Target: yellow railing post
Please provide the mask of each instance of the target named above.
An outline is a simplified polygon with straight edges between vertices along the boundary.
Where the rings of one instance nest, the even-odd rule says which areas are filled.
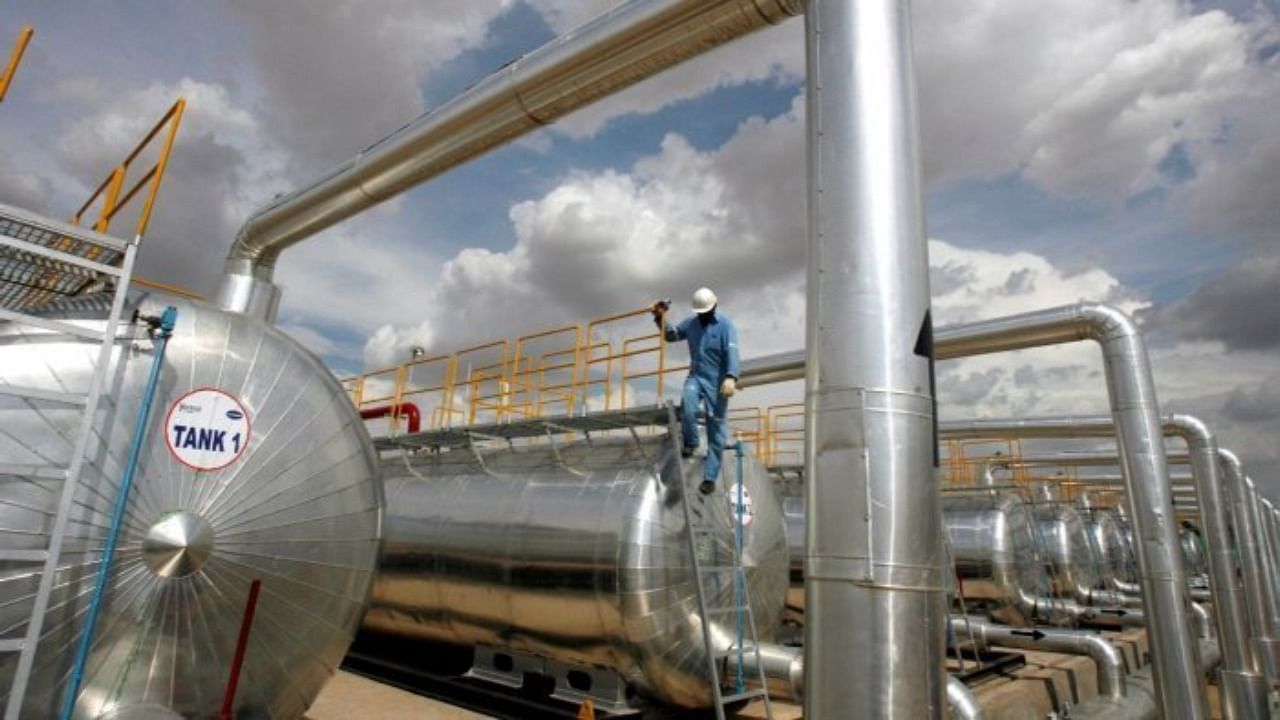
[[[0,76],[0,101],[3,101],[27,47],[34,33],[34,28],[28,25],[23,27],[20,31],[16,42],[4,71]]]

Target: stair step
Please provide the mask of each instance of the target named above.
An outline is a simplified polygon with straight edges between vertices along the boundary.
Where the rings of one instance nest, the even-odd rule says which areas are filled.
[[[6,475],[31,478],[60,480],[65,479],[67,470],[61,467],[49,465],[29,464],[14,464],[0,463],[0,475]]]
[[[0,561],[29,562],[37,563],[45,561],[48,557],[48,551],[43,549],[33,549],[29,550],[15,549],[0,549]]]
[[[82,407],[87,404],[87,399],[83,394],[66,393],[44,390],[15,385],[0,385],[0,395],[6,395],[22,397],[50,402]]]
[[[0,308],[0,320],[7,320],[12,322],[40,328],[57,333],[64,333],[87,339],[101,342],[105,338],[102,331],[84,327],[70,323],[26,314]]]

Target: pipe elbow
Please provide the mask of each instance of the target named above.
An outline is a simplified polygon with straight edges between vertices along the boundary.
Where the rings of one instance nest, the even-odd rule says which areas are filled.
[[[1140,334],[1136,324],[1128,314],[1114,306],[1101,303],[1081,302],[1075,306],[1075,315],[1085,323],[1084,337],[1103,343],[1120,339],[1139,338]]]
[[[1177,413],[1164,416],[1162,424],[1167,433],[1179,435],[1190,443],[1193,441],[1207,446],[1214,441],[1214,436],[1205,423],[1197,417],[1186,414]]]
[[[985,716],[981,705],[972,691],[964,682],[954,676],[949,675],[947,683],[947,698],[950,709],[950,715],[955,720],[982,720]]]
[[[1119,699],[1127,695],[1127,680],[1125,672],[1125,662],[1121,651],[1103,637],[1096,635],[1082,635],[1079,642],[1097,666],[1098,688],[1100,694],[1113,699]]]

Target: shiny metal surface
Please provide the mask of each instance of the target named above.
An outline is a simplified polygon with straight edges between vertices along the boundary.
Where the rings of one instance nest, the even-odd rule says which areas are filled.
[[[203,567],[214,549],[215,533],[209,524],[200,515],[186,511],[180,511],[168,515],[151,526],[142,537],[142,558],[147,567],[157,576],[169,578],[182,578],[190,575]]]
[[[1136,590],[1136,561],[1133,550],[1131,530],[1126,522],[1109,508],[1090,508],[1079,510],[1090,540],[1091,551],[1096,561],[1100,587],[1117,591]]]
[[[705,707],[711,700],[693,574],[683,533],[683,515],[673,496],[679,489],[671,444],[663,436],[642,441],[598,439],[549,447],[524,446],[474,455],[465,451],[385,459],[382,466],[388,499],[384,552],[364,626],[377,631],[460,644],[496,646],[565,663],[611,668],[650,696],[678,706]],[[753,609],[761,641],[771,640],[780,621],[787,583],[787,556],[784,522],[766,470],[752,459],[745,464],[745,485],[752,509],[743,551]],[[693,511],[709,513],[717,532],[702,537],[703,566],[731,566],[733,548],[729,488],[737,482],[732,464],[725,466],[721,492],[694,500]],[[717,650],[735,646],[734,615],[712,617]],[[704,587],[722,597],[708,604],[731,606],[732,571],[709,577]]]
[[[1168,475],[1158,406],[1146,350],[1137,327],[1123,312],[1106,305],[1084,303],[941,329],[934,334],[934,347],[938,360],[1086,340],[1097,341],[1102,351],[1114,431],[1122,451],[1130,516],[1133,520],[1143,601],[1152,624],[1152,655],[1155,667],[1154,676],[1160,708],[1167,718],[1203,718],[1206,714],[1204,694],[1196,657],[1196,645],[1189,629],[1186,582],[1179,553],[1172,497],[1166,479]],[[755,377],[776,381],[797,376],[797,354],[783,353],[743,364],[743,383],[748,386]],[[1097,424],[1068,418],[1030,431],[1044,437],[1070,437],[1077,428],[1083,437],[1096,437]],[[971,437],[992,437],[991,428],[1016,426],[1016,421],[966,421],[964,431]],[[815,359],[809,356],[804,363],[812,375]],[[808,347],[817,337],[810,331]],[[883,356],[868,362],[884,363]],[[940,423],[944,432],[949,423]]]
[[[1217,461],[1217,443],[1207,426],[1190,415],[1172,414],[1162,418],[1162,431],[1166,436],[1182,438],[1188,449],[1186,459],[1191,465],[1195,493],[1204,531],[1218,639],[1222,646],[1224,672],[1234,678],[1223,708],[1227,713],[1240,709],[1240,717],[1252,717],[1258,706],[1261,682],[1254,643],[1246,642],[1249,627],[1244,600],[1235,569],[1234,546],[1228,529],[1235,520],[1228,498],[1233,496]],[[1111,437],[1116,434],[1113,417],[1101,416],[1018,419],[986,419],[941,423],[942,436],[955,439],[998,436],[1029,438],[1080,438]],[[1114,509],[1121,532],[1127,536],[1126,544],[1133,547],[1132,529],[1128,522],[1126,508],[1123,504]],[[1140,589],[1127,578],[1118,575],[1113,582],[1114,589],[1135,595]],[[1124,476],[1084,478],[1100,483],[1124,483]],[[1169,475],[1174,483],[1183,481],[1183,475]],[[1243,572],[1247,577],[1251,571],[1247,566]]]
[[[1280,589],[1276,583],[1277,574],[1273,565],[1268,546],[1264,539],[1266,527],[1263,523],[1258,491],[1252,479],[1246,475],[1244,485],[1246,504],[1246,511],[1250,516],[1254,530],[1258,534],[1253,543],[1255,552],[1258,558],[1261,581],[1262,597],[1273,637],[1280,637]],[[1277,670],[1280,675],[1280,662],[1277,662]]]
[[[759,667],[769,685],[768,690],[771,697],[803,701],[804,697],[804,654],[802,648],[762,642],[759,649]],[[742,655],[743,674],[749,681],[759,676],[756,653],[748,647]],[[733,677],[737,671],[739,654],[733,651],[726,659],[726,675]]]
[[[1269,581],[1260,558],[1257,538],[1259,530],[1249,509],[1248,497],[1249,493],[1243,467],[1237,456],[1228,449],[1218,448],[1218,454],[1224,482],[1229,500],[1243,583],[1245,603],[1248,610],[1251,630],[1256,652],[1257,672],[1264,673],[1274,688],[1280,676],[1280,641],[1269,605],[1265,595]]]
[[[951,617],[956,636],[962,640],[971,637],[983,648],[995,646],[1085,655],[1093,660],[1097,669],[1099,695],[1113,699],[1123,698],[1127,693],[1127,683],[1124,657],[1117,648],[1095,632],[1037,628],[1039,637],[1016,628],[997,624],[970,616],[955,615]]]
[[[1193,529],[1184,526],[1179,529],[1179,541],[1185,570],[1188,576],[1199,575],[1205,575],[1207,571],[1206,554],[1203,547],[1200,534]]]
[[[1041,552],[1045,570],[1051,581],[1054,594],[1074,599],[1081,604],[1107,604],[1095,602],[1095,590],[1102,582],[1086,526],[1079,513],[1065,503],[1036,501],[1033,505],[1037,535],[1036,542]]]
[[[318,360],[279,332],[255,320],[177,298],[146,297],[139,302],[143,313],[156,314],[168,303],[179,307],[178,325],[168,348],[149,441],[141,458],[104,609],[76,710],[77,717],[214,717],[220,708],[250,582],[261,578],[263,586],[234,709],[240,717],[298,717],[341,661],[363,611],[379,548],[381,488],[373,453],[362,423],[340,386]],[[77,618],[83,612],[150,359],[151,342],[139,335],[120,344],[77,503],[23,717],[54,717],[76,634]],[[0,396],[0,511],[0,549],[17,550],[45,546],[57,481],[44,476],[50,466],[66,465],[78,410]],[[179,463],[166,445],[164,428],[168,411],[180,396],[200,387],[218,387],[235,396],[246,409],[253,429],[240,459],[220,470],[198,472]],[[81,390],[90,374],[91,346],[65,337],[0,324],[0,382]],[[37,576],[30,565],[10,562],[0,567],[0,626],[10,638],[24,629]],[[102,305],[89,299],[67,303],[59,314],[101,327]],[[8,655],[0,665],[5,687],[16,657]]]
[[[256,211],[243,226],[229,255],[227,272],[217,300],[224,307],[241,312],[272,312],[279,292],[270,284],[272,268],[279,253],[296,242],[593,102],[713,48],[801,13],[805,3],[795,0],[631,0],[509,64],[355,156],[320,179]]]
[[[1032,508],[1016,495],[1009,493],[983,492],[945,492],[942,497],[943,522],[965,607],[972,611],[979,609],[1002,622],[1024,624],[1033,621],[1037,603],[1026,598],[1049,595],[1048,583],[1042,572]]]
[[[857,717],[921,720],[945,715],[944,633],[945,576],[934,425],[932,330],[909,3],[901,0],[809,0],[806,13],[807,60],[808,244],[806,336],[806,469],[807,531],[805,661],[808,690],[805,716],[822,720]]]
[[[950,713],[950,717],[954,720],[983,720],[985,716],[983,709],[976,696],[973,692],[965,683],[955,676],[947,675],[947,697]]]

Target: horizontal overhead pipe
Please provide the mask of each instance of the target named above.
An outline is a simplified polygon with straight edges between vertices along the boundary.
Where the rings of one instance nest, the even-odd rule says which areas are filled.
[[[280,293],[271,282],[273,267],[281,251],[335,224],[589,104],[734,39],[803,13],[804,0],[631,0],[509,64],[365,150],[317,180],[258,209],[242,226],[230,251],[226,274],[218,291],[218,302],[225,308],[272,318]]]
[[[1127,693],[1127,686],[1124,657],[1117,648],[1100,635],[1088,631],[1035,628],[1027,629],[1001,625],[970,616],[956,615],[951,617],[956,638],[972,637],[983,648],[994,646],[1050,652],[1085,655],[1093,659],[1097,670],[1099,694],[1112,699],[1122,699]]]
[[[1161,425],[1150,366],[1139,330],[1127,315],[1114,307],[1093,303],[1078,304],[940,329],[934,333],[935,356],[941,360],[1088,340],[1096,341],[1101,347],[1115,434],[1124,456],[1123,470],[1127,481],[1126,497],[1136,537],[1140,583],[1152,630],[1150,634],[1155,684],[1160,707],[1166,719],[1207,717],[1203,680],[1199,671],[1196,642],[1191,633],[1187,590],[1181,560]],[[741,380],[744,387],[766,380],[773,382],[803,377],[804,360],[797,365],[795,352],[744,362]]]

